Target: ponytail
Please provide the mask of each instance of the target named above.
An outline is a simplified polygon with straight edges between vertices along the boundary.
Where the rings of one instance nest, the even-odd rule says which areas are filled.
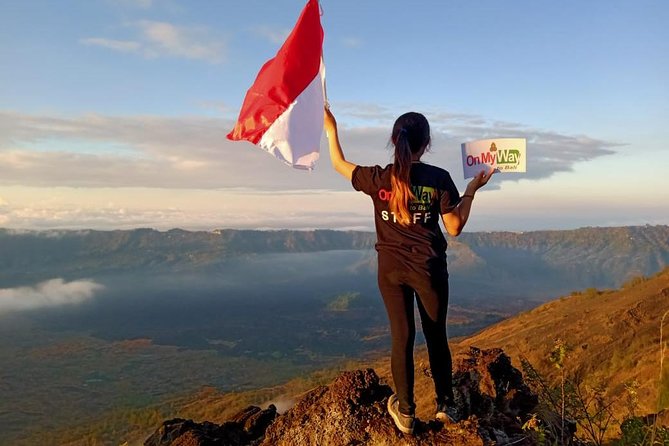
[[[391,181],[392,191],[389,203],[390,210],[394,213],[398,223],[403,226],[408,226],[411,222],[411,215],[408,208],[408,201],[416,198],[410,187],[410,173],[412,158],[412,151],[409,142],[408,133],[405,128],[401,128],[398,133],[395,143],[395,149],[394,162],[391,168]]]

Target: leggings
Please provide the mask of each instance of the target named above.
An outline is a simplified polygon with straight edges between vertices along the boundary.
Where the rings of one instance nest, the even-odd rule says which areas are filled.
[[[439,259],[422,271],[408,269],[406,264],[385,253],[379,253],[378,262],[378,284],[389,318],[392,341],[391,366],[392,375],[401,412],[408,415],[414,414],[415,408],[413,389],[414,385],[414,368],[413,351],[415,335],[414,306],[415,295],[428,351],[429,361],[435,388],[437,404],[449,404],[453,401],[452,378],[452,361],[446,333],[446,321],[448,301],[448,275],[445,259]]]

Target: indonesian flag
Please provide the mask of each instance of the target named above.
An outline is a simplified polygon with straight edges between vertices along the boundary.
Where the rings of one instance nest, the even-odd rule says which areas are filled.
[[[318,0],[309,0],[302,12],[294,28],[274,58],[265,63],[252,86],[247,93],[235,127],[227,136],[229,140],[247,140],[257,145],[286,163],[297,168],[312,169],[319,156],[319,148],[323,125],[323,111],[325,99],[324,86],[325,73],[322,57],[323,30],[321,26]]]

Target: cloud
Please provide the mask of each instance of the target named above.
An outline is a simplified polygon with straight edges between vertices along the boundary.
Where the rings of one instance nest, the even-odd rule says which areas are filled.
[[[362,46],[362,40],[358,38],[354,37],[346,37],[342,39],[341,38],[341,43],[345,46],[351,48],[358,48]]]
[[[4,313],[17,311],[76,304],[84,302],[91,299],[97,291],[101,290],[105,287],[91,280],[78,280],[69,282],[65,282],[61,277],[43,282],[31,287],[23,287],[0,289],[0,313]]]
[[[255,191],[246,189],[224,190],[214,190],[122,189],[103,189],[59,188],[52,192],[57,198],[47,198],[41,188],[37,188],[34,193],[44,195],[42,200],[33,199],[29,202],[0,208],[0,214],[6,217],[5,225],[15,229],[69,229],[73,228],[122,229],[149,227],[164,230],[178,227],[196,230],[207,230],[224,227],[247,228],[282,228],[309,229],[331,227],[350,229],[365,227],[371,229],[372,222],[369,217],[368,200],[364,196],[353,191],[339,192],[323,190],[281,191]]]
[[[171,57],[202,60],[212,63],[219,63],[223,61],[227,43],[219,37],[214,36],[208,28],[199,26],[180,26],[165,22],[143,20],[130,24],[130,28],[136,30],[136,37],[131,40],[122,40],[99,37],[88,37],[79,40],[81,44],[101,47],[115,51],[140,54],[147,58]]]
[[[141,49],[141,44],[139,42],[131,41],[116,40],[101,38],[87,38],[85,39],[81,39],[80,43],[90,46],[98,46],[122,52],[136,52]]]
[[[251,28],[250,31],[257,36],[262,38],[270,42],[270,43],[279,45],[283,43],[291,32],[291,28],[276,28],[265,25],[259,25]]]
[[[11,212],[9,204],[1,195],[0,197],[0,225],[7,225],[10,221],[10,212]]]
[[[147,50],[151,56],[167,55],[189,58],[190,59],[200,59],[216,63],[222,61],[222,53],[225,46],[222,41],[214,41],[208,39],[208,32],[206,28],[196,27],[179,27],[166,22],[144,21],[140,21],[138,24],[144,38],[148,41]]]
[[[111,0],[115,3],[123,6],[127,6],[134,7],[142,9],[149,9],[153,6],[154,2],[153,0]]]
[[[197,104],[200,107],[204,109],[214,110],[218,112],[222,116],[232,115],[236,116],[237,110],[232,108],[230,105],[222,101],[209,101],[205,100],[203,101],[198,101]]]
[[[584,135],[570,135],[548,130],[533,128],[520,123],[491,120],[479,115],[461,113],[439,110],[428,109],[422,111],[430,122],[432,134],[432,151],[429,155],[431,161],[453,172],[462,172],[459,156],[460,143],[473,140],[501,137],[520,137],[528,139],[528,172],[524,174],[515,174],[502,177],[504,181],[518,181],[524,179],[538,179],[547,178],[556,173],[571,171],[576,163],[590,161],[600,157],[616,153],[616,149],[626,144],[594,138]],[[363,150],[363,147],[381,138],[388,144],[392,124],[399,114],[392,108],[375,104],[342,103],[337,105],[335,112],[339,111],[340,115],[356,123],[355,127],[348,129],[347,133],[351,138],[349,144],[361,146],[361,155],[367,164],[373,156],[379,161],[380,151]],[[502,178],[496,180],[498,185]],[[408,106],[401,109],[409,110]],[[453,147],[456,151],[454,157]]]
[[[0,112],[0,184],[47,187],[60,186],[85,187],[151,187],[175,189],[215,189],[246,188],[252,190],[345,190],[349,187],[328,165],[327,152],[323,151],[316,172],[310,173],[288,168],[266,153],[248,143],[230,142],[225,136],[234,123],[231,119],[204,117],[108,116],[93,114],[69,117]],[[576,163],[588,161],[614,153],[619,144],[582,135],[570,135],[525,126],[521,124],[492,121],[479,116],[437,111],[426,111],[432,125],[433,139],[432,152],[427,160],[450,170],[457,182],[461,175],[459,156],[460,142],[489,137],[525,137],[528,141],[528,173],[504,177],[504,181],[547,178],[558,172],[570,171]],[[341,126],[340,135],[348,158],[359,164],[384,164],[390,161],[392,153],[387,148],[391,126],[397,114],[389,108],[362,104],[357,107],[335,106]],[[109,145],[128,148],[122,151],[109,151]],[[76,143],[77,149],[66,150],[68,142]]]

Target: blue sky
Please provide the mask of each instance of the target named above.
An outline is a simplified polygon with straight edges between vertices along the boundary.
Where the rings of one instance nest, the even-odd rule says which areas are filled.
[[[121,228],[138,227],[209,229],[220,227],[372,228],[370,203],[331,171],[324,140],[321,159],[312,173],[291,170],[249,144],[225,142],[245,94],[261,65],[274,55],[305,3],[301,0],[201,1],[161,0],[35,1],[5,0],[0,9],[0,226],[18,228]],[[669,136],[669,5],[665,2],[412,1],[321,1],[329,100],[338,118],[346,154],[354,163],[383,164],[389,160],[388,133],[395,117],[409,109],[424,112],[433,126],[433,152],[426,160],[449,169],[461,190],[465,186],[459,161],[459,142],[488,137],[515,136],[528,138],[528,173],[498,175],[476,201],[469,230],[531,230],[631,224],[669,224],[669,181],[662,161]]]

